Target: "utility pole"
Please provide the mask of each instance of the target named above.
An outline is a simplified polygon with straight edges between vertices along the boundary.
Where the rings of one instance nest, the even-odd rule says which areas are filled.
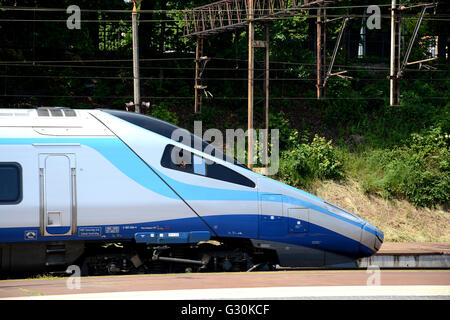
[[[326,66],[326,9],[320,5],[317,11],[317,22],[316,20],[317,28],[316,40],[317,70],[317,81],[316,79],[317,97],[319,99],[323,99],[325,96],[325,91],[324,82]]]
[[[301,10],[311,10],[313,5],[317,7],[318,14],[317,25],[318,68],[317,75],[317,95],[319,99],[325,97],[324,83],[326,74],[326,17],[326,5],[336,2],[336,0],[280,1],[238,0],[221,0],[184,11],[185,26],[184,31],[184,37],[197,37],[195,85],[197,89],[204,88],[198,83],[202,76],[199,70],[201,58],[200,52],[201,44],[200,38],[205,38],[219,33],[230,32],[246,27],[248,36],[248,131],[247,165],[249,169],[253,169],[254,145],[255,140],[253,119],[254,113],[254,47],[265,47],[266,51],[265,56],[265,104],[266,128],[268,128],[269,90],[269,29],[267,25],[265,41],[255,41],[255,23],[272,23],[282,12],[283,16],[294,16]],[[196,90],[195,95],[196,112],[200,111],[201,101]],[[329,75],[339,75],[346,71],[342,71],[338,73]],[[268,138],[263,143],[268,146]]]
[[[400,101],[399,73],[400,67],[400,39],[399,35],[400,29],[400,22],[398,14],[398,9],[397,0],[391,0],[391,34],[390,57],[390,77],[389,75],[390,83],[390,106],[398,106]]]
[[[204,46],[204,41],[203,37],[198,36],[196,40],[196,46],[195,69],[195,76],[194,95],[195,93],[194,108],[195,114],[200,114],[202,109],[202,95],[198,90],[205,90],[207,87],[201,84],[201,77],[205,66],[208,60],[206,56],[203,56]]]
[[[269,163],[268,159],[269,139],[269,97],[270,66],[269,62],[270,58],[270,31],[269,26],[267,23],[265,26],[265,126],[266,132],[264,141],[264,158],[266,162],[265,167],[268,168]]]
[[[254,76],[254,49],[253,45],[254,41],[254,4],[253,0],[248,0],[249,7],[248,8],[249,15],[248,16],[249,21],[248,30],[248,132],[248,140],[247,165],[249,169],[253,168],[253,147],[254,142],[253,129],[253,110]]]
[[[195,68],[195,78],[194,93],[195,97],[194,104],[194,110],[195,114],[201,113],[201,104],[202,96],[199,97],[198,91],[199,87],[199,75],[200,57],[202,56],[203,46],[203,40],[201,37],[197,37],[196,40],[196,47]]]
[[[134,89],[134,104],[136,113],[140,113],[140,87],[139,66],[139,54],[138,31],[138,12],[136,7],[136,3],[142,0],[133,0],[132,22],[133,56],[133,67]]]

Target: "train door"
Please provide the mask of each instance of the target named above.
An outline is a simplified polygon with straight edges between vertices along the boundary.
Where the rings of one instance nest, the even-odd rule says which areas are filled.
[[[75,179],[76,167],[75,154],[39,154],[40,186],[40,233],[44,236],[53,236],[70,235],[76,233],[76,188]]]
[[[277,237],[285,235],[287,231],[286,224],[286,220],[283,213],[283,196],[280,194],[271,194],[262,193],[260,196],[260,212],[259,233],[260,239],[265,239],[269,240],[271,238]]]

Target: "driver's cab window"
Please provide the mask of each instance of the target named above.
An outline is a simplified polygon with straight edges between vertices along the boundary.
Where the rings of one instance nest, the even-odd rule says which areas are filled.
[[[206,164],[205,159],[200,157],[196,155],[193,155],[193,170],[195,174],[197,174],[205,176],[206,174]]]
[[[193,166],[192,157],[192,153],[188,151],[172,145],[168,145],[165,150],[163,156],[161,160],[161,165],[164,167],[189,173],[194,173]]]
[[[210,160],[206,160],[200,156],[176,146],[172,145],[167,145],[164,151],[161,161],[161,166],[167,168],[192,174],[200,175],[208,178],[241,185],[246,187],[255,188],[255,184],[253,181],[231,169]]]

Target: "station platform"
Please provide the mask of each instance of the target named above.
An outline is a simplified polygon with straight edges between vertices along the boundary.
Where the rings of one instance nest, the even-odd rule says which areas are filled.
[[[430,254],[442,255],[446,254],[450,254],[450,242],[431,242],[421,243],[417,242],[409,243],[387,242],[382,244],[382,246],[376,255],[402,255],[419,254],[423,255]]]
[[[367,268],[370,266],[377,266],[380,268],[426,268],[450,268],[450,242],[408,243],[385,242],[374,256],[368,258],[364,258],[357,261],[357,266],[360,268]]]

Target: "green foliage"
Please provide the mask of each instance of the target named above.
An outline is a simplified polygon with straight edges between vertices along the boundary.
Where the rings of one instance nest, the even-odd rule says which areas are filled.
[[[449,140],[449,134],[443,133],[441,127],[435,127],[425,131],[421,134],[415,133],[411,134],[411,138],[409,146],[411,149],[417,153],[422,154],[425,156],[430,156],[437,153],[447,150]]]
[[[448,60],[430,63],[440,72],[429,72],[408,67],[401,80],[401,106],[389,107],[388,51],[389,24],[382,24],[382,30],[367,30],[367,57],[356,60],[361,22],[358,18],[348,22],[332,72],[346,70],[350,78],[330,77],[327,83],[325,100],[316,100],[315,80],[316,74],[315,55],[316,27],[315,10],[306,10],[289,19],[274,19],[270,26],[270,129],[279,129],[281,158],[280,178],[295,186],[306,187],[317,179],[357,177],[366,191],[387,198],[405,198],[419,206],[433,206],[448,201],[450,159],[446,134],[450,133],[450,102],[445,100],[449,93]],[[64,22],[68,16],[64,10],[50,11],[6,10],[7,6],[66,9],[72,1],[0,0],[0,11],[5,20],[0,27],[0,61],[37,63],[6,63],[1,72],[0,84],[3,94],[0,104],[6,107],[24,103],[34,106],[48,105],[81,108],[109,108],[124,109],[125,103],[133,100],[132,37],[130,18],[131,3],[120,0],[80,0],[77,4],[83,9],[81,30],[69,30]],[[139,38],[141,61],[141,93],[152,105],[149,115],[192,130],[193,120],[203,120],[203,128],[247,128],[247,32],[243,30],[207,37],[205,54],[212,58],[201,77],[214,97],[203,98],[202,114],[193,115],[193,63],[196,42],[195,37],[183,37],[184,14],[181,10],[211,3],[205,0],[169,1],[146,1],[140,2]],[[427,58],[427,47],[431,39],[422,36],[443,36],[442,22],[424,19],[409,61]],[[255,123],[263,124],[262,81],[264,50],[258,48],[255,52]],[[329,60],[341,21],[327,22]],[[333,9],[333,14],[361,15],[362,6],[354,9]],[[405,35],[411,35],[417,19],[405,19]],[[254,39],[264,39],[264,25],[257,25]],[[340,149],[332,148],[331,139],[339,142]],[[372,4],[370,0],[362,0],[357,3],[361,6]],[[354,1],[343,0],[341,5],[353,6]],[[404,0],[403,5],[416,4],[417,0]],[[362,143],[355,145],[354,136],[361,136]],[[421,9],[417,8],[410,12],[417,17]],[[20,19],[37,21],[26,23],[15,22]],[[39,63],[39,61],[59,61],[64,63]],[[109,9],[114,11],[99,11],[95,9]]]
[[[442,128],[443,132],[450,132],[450,102],[448,102],[442,109],[442,116],[436,119],[436,121],[441,128]]]
[[[289,148],[298,143],[298,137],[299,133],[296,129],[292,129],[292,126],[286,116],[284,112],[277,113],[269,113],[269,129],[279,129],[279,144],[280,150],[284,150]]]
[[[179,122],[177,117],[175,113],[168,110],[167,106],[163,105],[165,104],[161,104],[159,105],[154,105],[150,114],[151,116],[167,122],[171,123],[177,126]]]
[[[285,182],[293,186],[306,188],[310,187],[312,182],[317,179],[338,179],[343,178],[344,174],[342,170],[342,164],[339,160],[331,141],[328,141],[324,138],[316,135],[311,143],[306,143],[298,144],[290,150],[283,152],[281,156],[278,176]]]
[[[406,145],[390,150],[375,150],[365,155],[367,163],[364,173],[361,173],[362,179],[362,186],[365,192],[376,194],[389,199],[398,198],[405,198],[418,207],[434,207],[438,205],[447,203],[450,199],[450,164],[449,135],[442,133],[440,127],[435,127],[420,133],[414,133]]]
[[[375,81],[371,85],[364,86],[358,82],[350,84],[346,81],[331,81],[327,95],[339,98],[323,102],[324,115],[323,119],[327,128],[334,128],[338,137],[345,137],[354,134],[364,135],[366,142],[373,148],[392,148],[402,144],[409,139],[412,132],[418,132],[428,127],[438,125],[446,132],[450,132],[450,104],[440,97],[446,96],[450,84],[444,79],[440,81],[408,81],[409,87],[402,89],[401,105],[396,107],[390,107],[387,100],[388,94],[388,83],[383,81]],[[362,73],[360,77],[371,77],[366,74]],[[439,80],[434,75],[433,80]]]

